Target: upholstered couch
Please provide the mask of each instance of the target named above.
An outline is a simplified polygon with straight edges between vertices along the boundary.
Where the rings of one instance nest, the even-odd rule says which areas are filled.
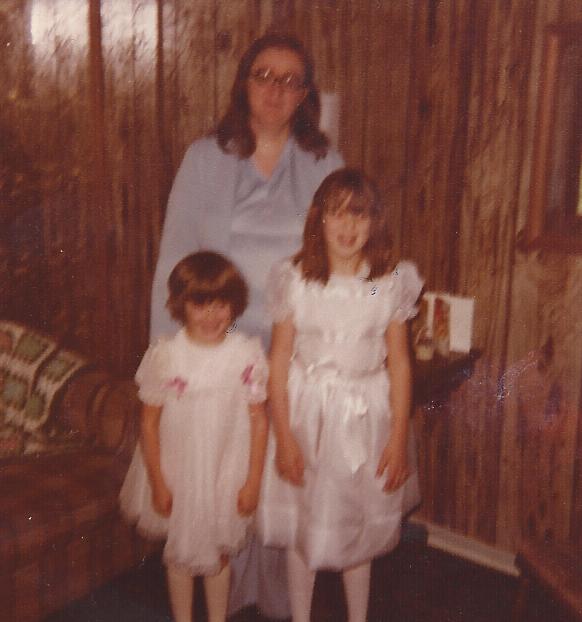
[[[73,600],[80,598],[118,574],[136,565],[157,547],[144,541],[125,525],[118,512],[117,496],[136,441],[139,405],[132,380],[117,379],[72,352],[63,349],[49,337],[15,323],[0,321],[0,621],[29,622],[39,620]]]

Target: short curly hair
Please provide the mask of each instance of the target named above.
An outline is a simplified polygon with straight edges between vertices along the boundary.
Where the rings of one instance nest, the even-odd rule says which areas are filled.
[[[210,251],[199,251],[183,258],[173,269],[168,280],[169,297],[166,305],[172,317],[183,325],[186,323],[186,303],[190,301],[196,304],[204,304],[216,300],[220,300],[229,304],[233,321],[241,315],[247,307],[248,299],[248,288],[244,279],[238,269],[229,259],[218,253]]]

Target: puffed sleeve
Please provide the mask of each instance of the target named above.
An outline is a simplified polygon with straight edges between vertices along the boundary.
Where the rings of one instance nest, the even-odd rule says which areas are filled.
[[[170,387],[168,380],[170,367],[169,363],[170,359],[169,345],[167,340],[161,339],[154,344],[150,345],[143,358],[139,366],[135,375],[135,379],[138,386],[138,396],[143,403],[154,406],[162,406],[168,394]]]
[[[260,339],[256,337],[249,339],[249,352],[247,358],[247,363],[242,373],[241,379],[245,390],[248,401],[252,404],[261,403],[265,401],[267,397],[268,365],[267,361]]]
[[[291,303],[291,287],[295,274],[295,268],[289,259],[274,264],[267,279],[266,296],[266,303],[267,313],[273,322],[281,322],[291,316],[293,311]]]
[[[395,304],[392,319],[400,322],[404,322],[414,317],[417,313],[418,309],[416,305],[424,284],[423,280],[419,274],[416,265],[409,261],[402,261],[397,264],[392,275],[395,283]]]

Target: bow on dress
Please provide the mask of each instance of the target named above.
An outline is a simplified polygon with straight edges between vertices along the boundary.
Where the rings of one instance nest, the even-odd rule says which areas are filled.
[[[306,455],[308,465],[315,465],[322,459],[339,475],[354,476],[366,461],[368,456],[368,402],[359,385],[351,375],[341,371],[332,361],[323,360],[305,365],[299,362],[304,371],[306,384],[311,388],[303,392],[296,410],[297,416],[293,424],[294,431]]]

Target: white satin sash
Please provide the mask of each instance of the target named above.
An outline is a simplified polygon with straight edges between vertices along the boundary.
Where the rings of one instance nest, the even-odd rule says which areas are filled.
[[[293,431],[304,452],[307,466],[311,465],[316,466],[321,461],[325,461],[326,467],[330,467],[340,476],[353,477],[368,459],[369,441],[368,401],[360,381],[386,371],[383,366],[371,371],[360,374],[340,370],[332,361],[326,360],[305,364],[297,356],[294,360],[304,372],[305,385],[315,386],[315,397],[313,390],[306,390],[299,396],[292,425]]]

